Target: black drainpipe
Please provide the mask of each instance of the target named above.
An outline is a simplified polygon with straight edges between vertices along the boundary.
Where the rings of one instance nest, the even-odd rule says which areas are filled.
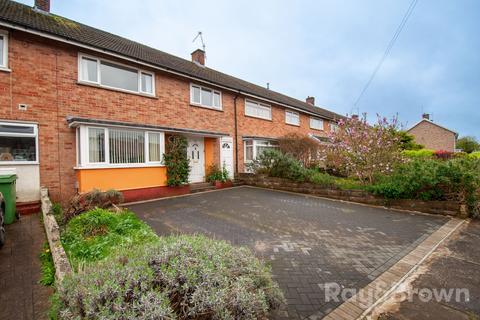
[[[237,99],[239,95],[240,94],[236,94],[234,98],[234,133],[235,153],[235,172],[234,176],[237,176],[239,171],[238,162],[239,157],[238,154],[238,134],[237,115]]]

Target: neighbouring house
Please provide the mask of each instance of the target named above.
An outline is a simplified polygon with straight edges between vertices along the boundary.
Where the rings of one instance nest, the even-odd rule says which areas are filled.
[[[166,169],[161,160],[169,134],[179,134],[188,138],[188,155],[191,167],[190,183],[205,181],[206,170],[211,164],[225,165],[231,175],[245,171],[245,164],[250,162],[266,149],[277,147],[276,138],[292,132],[325,137],[341,116],[315,105],[313,96],[301,101],[209,68],[205,64],[205,52],[198,50],[193,52],[189,61],[104,31],[50,13],[50,0],[36,0],[34,8],[12,1],[0,0],[0,158],[0,168],[16,168],[18,176],[18,204],[38,202],[40,185],[48,187],[53,201],[64,201],[77,193],[83,193],[95,188],[104,190],[114,188],[123,192],[127,201],[158,197],[168,194],[169,189],[166,185]]]
[[[458,136],[457,133],[434,122],[430,118],[429,114],[422,114],[422,120],[418,122],[413,126],[406,131],[415,137],[415,142],[422,145],[428,149],[449,151],[450,152],[454,152],[456,148],[456,140]]]

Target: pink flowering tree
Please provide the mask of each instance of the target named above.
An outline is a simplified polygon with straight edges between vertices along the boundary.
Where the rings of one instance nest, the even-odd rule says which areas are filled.
[[[364,183],[372,183],[377,174],[387,174],[391,172],[394,165],[402,161],[400,146],[400,136],[397,134],[398,124],[396,116],[391,120],[378,116],[378,122],[374,125],[370,125],[364,120],[352,118],[338,121],[338,129],[330,135],[331,144],[328,149],[328,161],[329,165],[348,176],[355,177]]]

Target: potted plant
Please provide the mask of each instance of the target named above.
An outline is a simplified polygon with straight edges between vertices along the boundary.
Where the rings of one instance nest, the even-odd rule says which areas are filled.
[[[222,166],[224,167],[220,170],[216,165],[213,165],[209,167],[207,178],[208,179],[206,180],[214,185],[216,189],[220,189],[224,188],[231,187],[233,186],[233,182],[229,179],[229,175],[228,170],[227,170],[225,165]]]

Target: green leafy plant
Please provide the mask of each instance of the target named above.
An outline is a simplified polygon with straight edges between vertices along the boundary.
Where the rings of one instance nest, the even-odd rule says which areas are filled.
[[[67,277],[58,287],[57,298],[53,309],[65,319],[92,318],[127,319],[265,319],[269,311],[279,306],[285,300],[277,285],[272,279],[270,268],[258,259],[246,248],[233,246],[223,241],[214,240],[201,236],[171,236],[153,244],[148,244],[140,248],[130,247],[107,259],[85,267],[83,271]]]
[[[133,213],[126,211],[118,213],[112,212],[104,209],[96,208],[75,217],[68,222],[61,236],[61,240],[70,261],[74,268],[81,264],[88,262],[97,261],[106,257],[119,248],[125,246],[136,246],[148,242],[157,241],[157,236],[150,227],[140,220]]]
[[[465,136],[460,138],[456,141],[456,147],[463,150],[463,151],[467,153],[471,153],[476,151],[480,151],[480,145],[474,136]]]
[[[428,158],[432,158],[434,155],[435,151],[430,149],[420,149],[418,150],[406,150],[402,151],[402,155],[408,158],[415,159]]]
[[[52,213],[54,216],[57,222],[57,223],[61,223],[63,220],[63,209],[61,205],[62,204],[57,203],[53,203],[52,208]]]
[[[401,131],[397,131],[397,133],[400,139],[400,149],[403,150],[418,150],[423,149],[423,146],[419,144],[415,143],[415,139],[414,136],[406,132],[407,131],[399,130]]]
[[[166,145],[166,151],[164,155],[163,162],[167,168],[167,186],[180,186],[188,183],[189,170],[190,170],[188,157],[187,156],[187,151],[188,143],[186,137],[173,135],[168,138],[168,142]]]
[[[41,266],[41,277],[39,283],[45,286],[52,286],[55,281],[55,268],[52,255],[50,249],[48,242],[45,242],[42,249],[41,253],[39,255]]]
[[[228,169],[227,171],[225,164],[221,170],[220,170],[217,165],[214,164],[209,167],[207,171],[207,175],[206,179],[207,181],[212,183],[216,181],[225,182],[229,180],[229,176]]]
[[[278,150],[270,149],[261,153],[250,165],[250,169],[257,173],[264,174],[274,177],[284,178],[300,182],[305,182],[308,172],[298,160],[289,155],[285,154]]]

